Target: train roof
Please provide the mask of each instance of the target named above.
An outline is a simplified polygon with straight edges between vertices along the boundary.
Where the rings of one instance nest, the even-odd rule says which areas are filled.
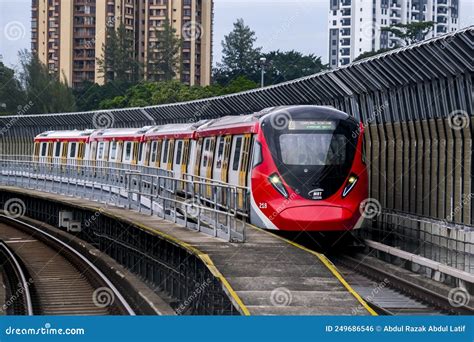
[[[118,128],[102,129],[94,131],[90,139],[92,141],[98,141],[102,140],[106,141],[111,140],[124,140],[128,139],[137,140],[143,138],[144,136],[153,126],[147,126],[140,128]]]
[[[166,138],[172,137],[175,138],[193,138],[196,130],[203,125],[209,122],[209,120],[200,120],[202,121],[180,124],[170,124],[159,126],[157,126],[150,130],[145,134],[145,139],[148,140],[155,137]]]
[[[197,129],[196,136],[201,137],[213,135],[237,134],[254,133],[257,131],[259,117],[255,114],[249,114],[251,115],[230,116],[226,116],[221,118],[215,119],[211,121]]]
[[[35,141],[39,141],[62,140],[88,140],[94,131],[94,130],[90,129],[85,130],[76,130],[54,131],[49,131],[38,134],[35,138]]]

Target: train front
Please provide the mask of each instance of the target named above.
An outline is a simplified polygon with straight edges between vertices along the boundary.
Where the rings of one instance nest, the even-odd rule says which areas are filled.
[[[260,127],[255,144],[251,180],[252,203],[251,216],[252,223],[263,228],[296,231],[343,231],[357,228],[362,222],[360,207],[362,201],[367,198],[367,175],[363,150],[363,129],[361,124],[347,114],[332,108],[317,106],[296,106],[277,108],[260,118]]]

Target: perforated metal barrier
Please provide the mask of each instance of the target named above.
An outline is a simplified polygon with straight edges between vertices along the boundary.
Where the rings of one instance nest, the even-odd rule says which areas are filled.
[[[472,198],[472,129],[473,97],[472,80],[473,76],[474,30],[473,26],[442,36],[354,63],[347,66],[278,85],[236,94],[189,102],[140,108],[47,115],[43,116],[33,115],[12,116],[0,118],[0,154],[30,154],[32,150],[32,140],[35,135],[46,130],[101,128],[99,118],[109,118],[110,127],[138,127],[146,125],[195,121],[229,115],[238,115],[257,111],[267,107],[295,104],[307,104],[330,105],[346,112],[361,120],[366,126],[366,139],[367,157],[370,176],[370,196],[380,202],[383,208],[441,220],[450,224],[459,224],[469,227],[474,225]]]

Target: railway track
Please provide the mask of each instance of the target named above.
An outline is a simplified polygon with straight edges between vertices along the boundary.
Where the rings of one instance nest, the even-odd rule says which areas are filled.
[[[47,315],[135,315],[134,311],[110,280],[90,261],[68,245],[55,237],[33,226],[12,218],[0,215],[0,234],[2,259],[3,277],[7,286],[7,299],[5,305],[8,314]]]
[[[331,260],[351,285],[379,314],[386,315],[454,315],[458,314],[467,315],[474,315],[474,310],[469,306],[454,307],[450,304],[448,298],[426,287],[421,286],[412,282],[408,279],[395,274],[387,268],[384,268],[382,262],[378,265],[358,256],[339,255],[331,258]]]

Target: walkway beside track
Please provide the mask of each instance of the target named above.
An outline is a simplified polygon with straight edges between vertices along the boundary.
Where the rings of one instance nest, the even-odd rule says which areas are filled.
[[[328,259],[324,256],[262,230],[249,226],[246,243],[231,243],[187,229],[157,217],[145,215],[134,211],[108,206],[95,202],[70,197],[13,187],[1,186],[0,191],[5,190],[27,196],[44,199],[74,207],[95,211],[147,231],[152,232],[198,256],[206,265],[215,277],[219,279],[224,289],[240,312],[245,315],[366,315],[375,314],[358,294],[354,291]]]

